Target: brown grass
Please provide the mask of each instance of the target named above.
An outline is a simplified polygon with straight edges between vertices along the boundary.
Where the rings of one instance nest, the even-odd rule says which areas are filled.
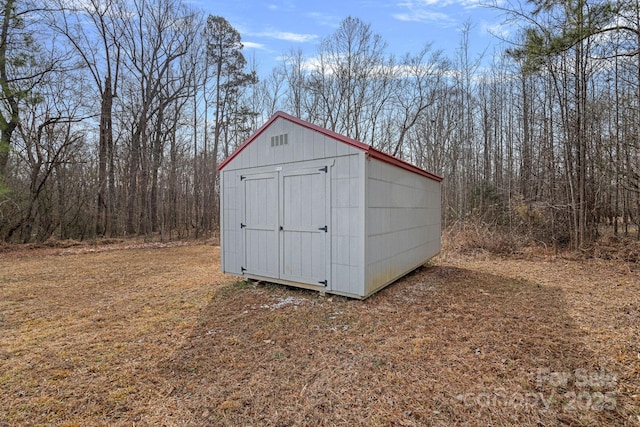
[[[241,283],[218,272],[218,248],[208,245],[155,245],[124,249],[70,247],[8,252],[0,256],[0,425],[386,425],[393,426],[446,425],[640,425],[640,272],[636,264],[601,260],[586,261],[547,257],[531,260],[448,254],[363,302],[280,286]]]

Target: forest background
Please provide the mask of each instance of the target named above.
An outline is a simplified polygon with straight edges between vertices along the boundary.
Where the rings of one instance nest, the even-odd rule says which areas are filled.
[[[245,59],[240,33],[222,16],[208,15],[179,0],[1,0],[0,8],[0,242],[19,243],[141,236],[166,240],[217,236],[219,220],[218,177],[215,168],[278,109],[366,143],[445,177],[442,198],[443,227],[450,230],[472,228],[489,237],[484,244],[507,251],[524,244],[537,244],[556,249],[585,249],[604,235],[640,239],[640,1],[535,0],[522,3],[492,3],[518,32],[490,62],[469,53],[469,22],[460,31],[459,49],[449,57],[425,41],[424,49],[398,57],[390,53],[383,38],[369,24],[355,17],[346,17],[335,31],[320,40],[313,59],[293,48],[267,76],[259,79],[256,66]]]

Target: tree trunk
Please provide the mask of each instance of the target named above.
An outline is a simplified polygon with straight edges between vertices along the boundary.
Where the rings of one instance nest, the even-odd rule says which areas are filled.
[[[138,191],[138,171],[140,163],[141,135],[143,131],[141,122],[136,125],[137,127],[132,135],[128,173],[128,189],[126,231],[129,236],[135,234],[137,229],[135,220],[136,216],[136,203]]]
[[[96,229],[96,235],[104,237],[111,229],[109,218],[110,214],[109,207],[109,195],[107,192],[107,184],[109,179],[107,171],[107,167],[109,160],[109,155],[112,150],[113,144],[112,117],[113,94],[112,93],[111,79],[107,76],[105,80],[104,87],[101,98],[101,105],[99,135],[98,184],[97,206]]]
[[[7,64],[9,60],[7,54],[10,25],[11,21],[14,17],[15,0],[6,0],[4,6],[2,26],[0,34],[0,88],[8,106],[8,118],[0,113],[0,185],[7,173],[9,154],[11,147],[13,134],[19,122],[19,107],[18,102],[9,83],[9,78],[7,72]]]

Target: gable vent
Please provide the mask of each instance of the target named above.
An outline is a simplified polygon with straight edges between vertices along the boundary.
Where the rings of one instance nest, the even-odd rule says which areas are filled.
[[[283,134],[279,135],[273,136],[271,138],[271,145],[272,147],[286,145],[288,144],[288,134]]]

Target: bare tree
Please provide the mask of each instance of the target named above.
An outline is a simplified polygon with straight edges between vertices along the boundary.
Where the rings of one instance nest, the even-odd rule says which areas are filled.
[[[349,17],[342,21],[335,33],[322,40],[318,56],[319,64],[309,77],[309,89],[314,99],[313,111],[307,112],[311,118],[317,117],[332,130],[362,141],[370,141],[374,139],[368,130],[372,128],[371,119],[376,116],[375,112],[382,110],[382,105],[388,101],[389,93],[386,89],[389,82],[391,63],[385,57],[386,44],[378,34],[373,33],[371,26],[356,18]]]
[[[90,74],[100,99],[98,154],[98,172],[95,233],[101,236],[114,234],[112,214],[114,210],[115,188],[115,177],[113,123],[113,101],[117,94],[121,49],[116,29],[117,23],[124,12],[121,9],[122,5],[116,0],[99,1],[95,0],[79,3],[57,0],[58,10],[52,15],[50,24],[54,30],[63,35],[71,45]],[[91,25],[86,25],[85,17]]]
[[[52,73],[38,85],[39,96],[31,98],[25,105],[23,119],[19,128],[19,137],[16,142],[16,152],[19,157],[19,164],[25,172],[26,190],[23,194],[24,199],[21,203],[22,208],[14,224],[7,232],[6,239],[28,243],[34,238],[40,242],[47,240],[61,224],[60,209],[67,210],[66,203],[54,180],[61,178],[57,175],[67,165],[77,162],[76,156],[84,143],[81,133],[75,125],[80,122],[80,98],[81,86],[70,86],[56,73]]]
[[[439,89],[449,67],[448,62],[444,59],[441,51],[431,52],[431,46],[427,45],[415,56],[406,55],[403,60],[397,67],[396,73],[399,74],[395,78],[400,80],[399,87],[392,92],[394,106],[398,113],[398,120],[393,120],[397,125],[397,130],[394,134],[394,139],[391,152],[394,156],[402,156],[402,150],[409,132],[416,125],[426,109],[433,105],[440,93]]]
[[[162,162],[165,143],[165,112],[169,105],[184,101],[188,95],[188,86],[192,80],[189,76],[189,67],[179,65],[190,51],[199,28],[195,15],[181,4],[179,0],[157,0],[155,1],[134,1],[127,19],[122,23],[122,31],[125,35],[122,46],[126,59],[125,66],[131,78],[133,93],[137,93],[137,107],[133,113],[133,133],[131,134],[127,180],[128,199],[126,213],[126,230],[128,234],[145,234],[158,229],[158,173]]]

